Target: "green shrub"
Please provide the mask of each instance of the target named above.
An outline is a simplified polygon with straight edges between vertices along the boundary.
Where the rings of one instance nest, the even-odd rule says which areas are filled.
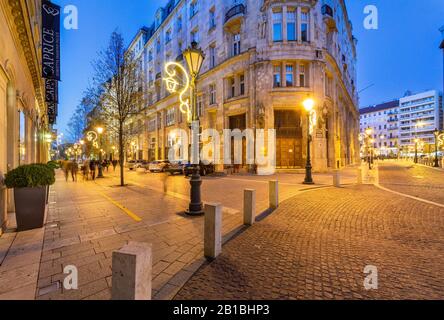
[[[47,165],[43,164],[33,164],[31,165],[24,165],[17,168],[7,173],[5,179],[5,185],[9,188],[43,187],[41,186],[53,185],[55,182],[55,172],[52,168]]]

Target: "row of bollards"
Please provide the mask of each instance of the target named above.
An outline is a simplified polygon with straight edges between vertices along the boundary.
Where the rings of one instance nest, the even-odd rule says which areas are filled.
[[[151,300],[152,290],[152,245],[146,243],[130,242],[119,250],[114,252],[112,258],[112,300]],[[205,213],[204,220],[204,255],[209,260],[215,259],[222,251],[222,214],[223,208],[220,203],[206,203],[204,209]],[[243,221],[245,226],[251,226],[255,223],[256,215],[256,191],[251,189],[244,190],[243,209]],[[278,187],[278,181],[269,181],[269,205],[270,209],[275,209],[279,206]]]

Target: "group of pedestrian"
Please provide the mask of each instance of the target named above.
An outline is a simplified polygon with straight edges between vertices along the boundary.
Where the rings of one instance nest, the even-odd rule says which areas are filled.
[[[80,170],[83,177],[83,181],[95,180],[98,172],[99,166],[101,164],[103,170],[106,170],[106,172],[109,172],[109,167],[112,165],[115,172],[118,164],[118,160],[104,160],[101,162],[97,160],[87,160],[81,165]],[[79,168],[79,164],[75,161],[61,161],[61,167],[65,175],[65,179],[68,183],[69,177],[71,177],[73,182],[76,182],[78,174]]]

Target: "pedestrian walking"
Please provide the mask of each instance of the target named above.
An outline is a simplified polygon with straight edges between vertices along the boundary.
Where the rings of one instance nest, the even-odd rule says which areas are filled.
[[[70,167],[71,174],[73,182],[77,182],[78,168],[79,170],[78,163],[76,161],[72,161],[74,162],[71,162]]]
[[[96,173],[96,162],[95,160],[91,160],[90,162],[90,166],[91,176],[92,180],[95,181]]]
[[[83,177],[83,181],[88,181],[89,179],[90,169],[90,165],[89,161],[85,161],[85,162],[82,168]]]
[[[113,160],[112,163],[114,171],[115,173],[116,169],[118,162],[117,160]]]
[[[69,173],[70,169],[69,166],[69,162],[67,161],[63,161],[61,166],[64,173],[66,182],[68,182]]]

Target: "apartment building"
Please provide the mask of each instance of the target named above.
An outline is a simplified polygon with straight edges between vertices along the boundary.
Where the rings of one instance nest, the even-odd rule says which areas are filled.
[[[150,27],[141,29],[131,45],[130,50],[139,50],[141,64],[146,76],[145,88],[149,105],[144,122],[146,130],[135,143],[139,148],[138,157],[150,160],[166,158],[173,141],[171,131],[177,128],[188,129],[186,118],[179,111],[178,95],[167,92],[163,80],[164,74],[164,64],[169,61],[177,61],[184,64],[182,52],[194,42],[205,52],[206,58],[198,80],[198,110],[202,128],[213,128],[220,132],[224,129],[277,129],[276,159],[278,168],[303,168],[306,160],[307,122],[302,102],[309,97],[315,100],[318,119],[313,136],[313,163],[315,171],[323,171],[355,163],[359,157],[359,144],[358,140],[359,124],[358,98],[356,88],[356,42],[343,0],[272,1],[268,0],[171,0],[166,7],[159,8]]]
[[[407,149],[415,145],[415,139],[419,139],[425,146],[430,145],[434,145],[434,133],[435,129],[443,129],[443,117],[442,96],[437,89],[425,92],[400,98],[399,117],[399,131],[400,147],[403,149]]]
[[[365,135],[365,131],[370,128],[372,131],[371,137],[374,141],[373,146],[376,155],[391,156],[397,155],[399,150],[399,125],[398,121],[399,105],[399,100],[390,101],[360,109],[360,133]]]

